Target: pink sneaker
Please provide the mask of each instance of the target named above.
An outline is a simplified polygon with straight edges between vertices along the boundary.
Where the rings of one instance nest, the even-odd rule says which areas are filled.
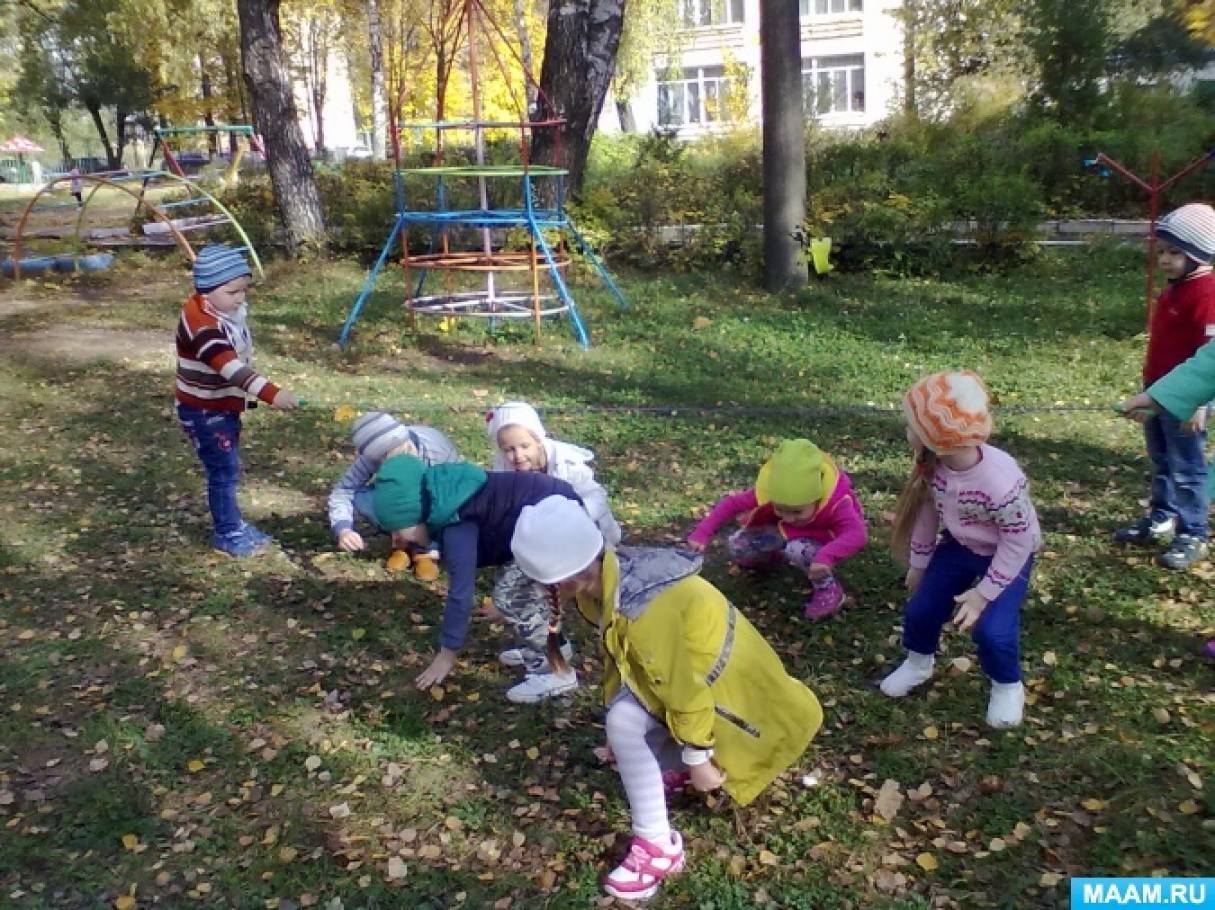
[[[667,769],[662,772],[662,780],[665,794],[669,796],[683,792],[691,780],[690,772],[671,769]]]
[[[804,604],[804,616],[809,619],[816,620],[824,618],[839,610],[845,600],[845,593],[837,579],[832,578],[828,584],[814,589],[813,594]]]
[[[671,831],[670,851],[641,837],[634,837],[630,843],[628,856],[604,880],[604,889],[609,895],[624,900],[643,900],[654,896],[664,878],[681,872],[684,864],[684,855],[682,837],[678,832]]]

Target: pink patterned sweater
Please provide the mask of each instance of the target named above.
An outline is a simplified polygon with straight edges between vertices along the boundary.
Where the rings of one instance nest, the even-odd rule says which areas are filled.
[[[704,546],[724,524],[740,516],[743,527],[751,528],[776,525],[786,539],[810,538],[824,545],[814,556],[814,562],[830,566],[862,549],[867,541],[867,529],[861,508],[848,475],[841,470],[833,492],[826,502],[805,524],[795,525],[779,521],[771,504],[759,505],[755,489],[751,488],[728,494],[719,502],[688,536],[688,541]]]
[[[925,506],[912,529],[909,558],[910,567],[922,569],[927,567],[935,550],[942,529],[964,546],[981,555],[993,557],[987,572],[976,588],[989,601],[994,600],[1019,573],[1027,561],[1041,546],[1041,531],[1035,509],[1029,495],[1027,479],[1013,458],[998,448],[983,444],[980,448],[981,461],[967,470],[957,472],[939,463],[931,479],[933,502]]]

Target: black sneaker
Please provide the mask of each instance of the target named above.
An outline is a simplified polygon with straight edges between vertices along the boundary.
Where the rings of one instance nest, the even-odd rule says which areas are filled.
[[[1206,541],[1186,534],[1179,534],[1173,540],[1168,549],[1159,555],[1159,562],[1170,569],[1181,570],[1187,569],[1196,562],[1206,557],[1208,549]]]
[[[1117,530],[1114,534],[1115,541],[1119,543],[1142,544],[1158,544],[1167,541],[1172,535],[1175,525],[1175,520],[1171,515],[1161,519],[1156,519],[1151,515],[1144,515],[1133,523]]]

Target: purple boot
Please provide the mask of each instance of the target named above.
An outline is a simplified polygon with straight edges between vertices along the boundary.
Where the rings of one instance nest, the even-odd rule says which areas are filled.
[[[839,610],[845,600],[845,594],[838,580],[832,577],[825,584],[815,587],[812,595],[804,604],[804,616],[809,619],[816,620],[822,619]]]

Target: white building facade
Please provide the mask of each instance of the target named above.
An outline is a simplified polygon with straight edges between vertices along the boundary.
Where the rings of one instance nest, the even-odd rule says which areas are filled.
[[[761,121],[760,80],[761,53],[759,35],[760,0],[681,0],[684,27],[677,59],[656,56],[649,82],[629,101],[638,131],[660,128],[689,140],[737,125],[738,120]],[[900,0],[786,0],[800,4],[803,102],[807,117],[829,128],[862,128],[884,119],[897,105],[903,72],[903,31],[897,15]],[[614,104],[606,103],[600,127],[611,132],[621,129]]]

